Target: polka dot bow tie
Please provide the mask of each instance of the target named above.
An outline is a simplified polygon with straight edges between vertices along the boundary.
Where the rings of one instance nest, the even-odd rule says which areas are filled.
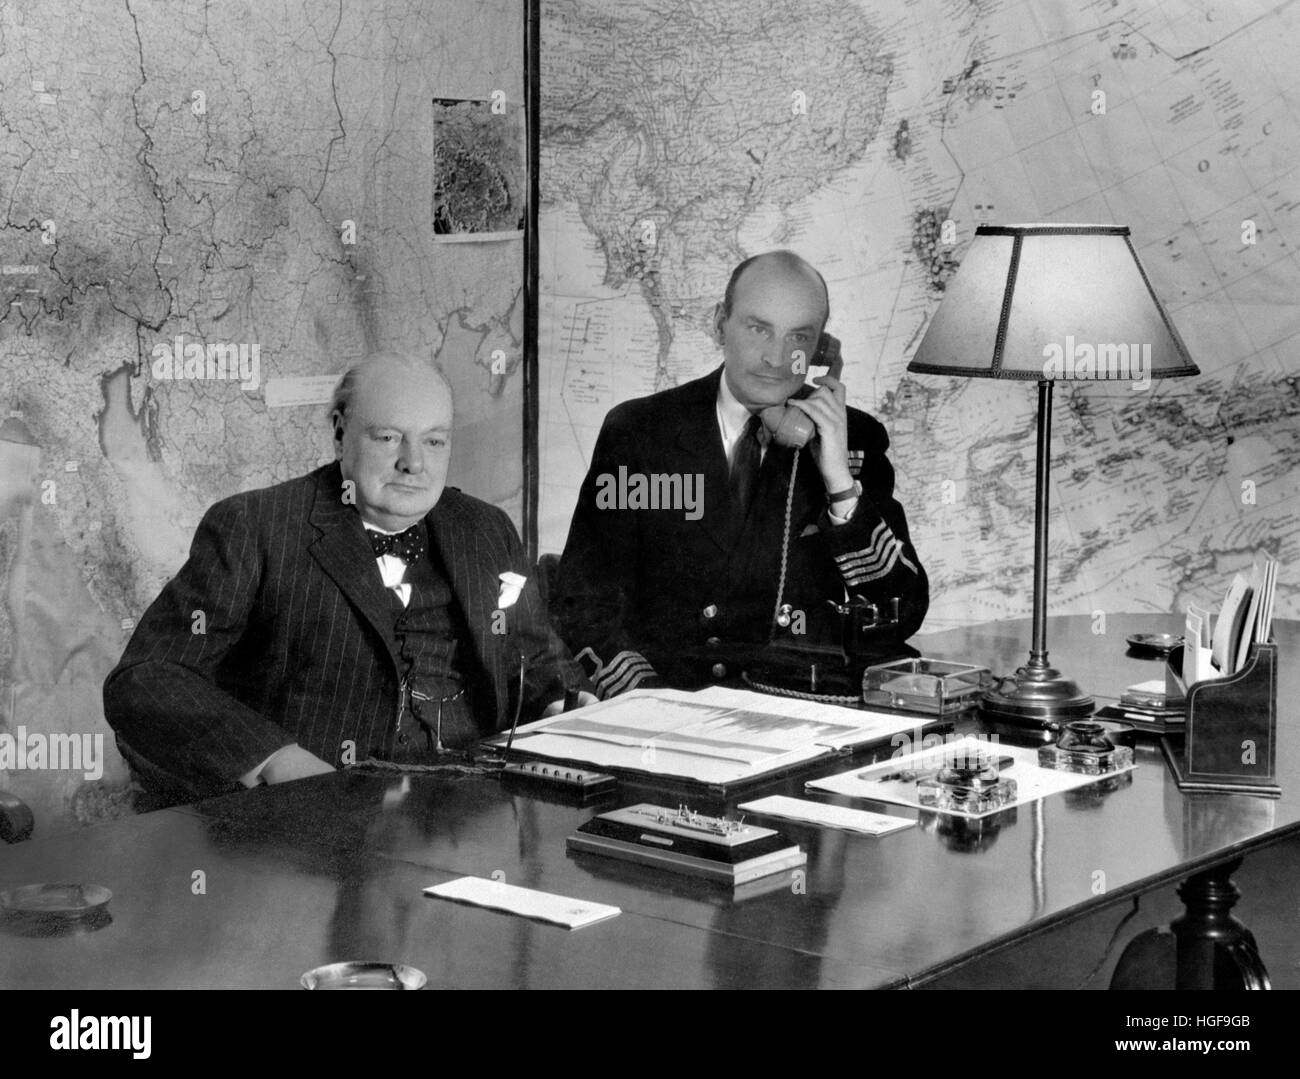
[[[425,551],[425,539],[423,527],[417,523],[404,531],[396,534],[386,534],[367,529],[367,535],[376,558],[391,554],[409,564],[416,562]]]

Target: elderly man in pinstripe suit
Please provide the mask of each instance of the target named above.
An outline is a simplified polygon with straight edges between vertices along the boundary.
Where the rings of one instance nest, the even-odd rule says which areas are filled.
[[[372,756],[402,762],[422,762],[508,726],[518,704],[521,667],[523,719],[557,710],[567,690],[582,690],[583,677],[551,630],[535,583],[527,579],[512,606],[501,574],[530,575],[512,522],[500,510],[445,485],[452,423],[451,390],[435,368],[386,352],[348,370],[335,391],[331,417],[337,461],[300,478],[222,500],[208,510],[198,527],[188,560],[146,612],[104,688],[105,713],[136,776],[159,801],[188,800],[245,786],[303,778]]]

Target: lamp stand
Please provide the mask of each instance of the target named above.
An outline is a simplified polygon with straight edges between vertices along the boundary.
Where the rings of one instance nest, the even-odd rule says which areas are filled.
[[[1035,541],[1033,616],[1033,638],[1029,661],[1012,675],[1002,679],[983,695],[982,712],[1003,722],[1043,729],[1054,729],[1069,721],[1090,716],[1094,708],[1094,699],[1081,691],[1078,685],[1049,664],[1046,643],[1046,629],[1049,486],[1051,448],[1050,441],[1053,381],[1039,380],[1038,391]]]

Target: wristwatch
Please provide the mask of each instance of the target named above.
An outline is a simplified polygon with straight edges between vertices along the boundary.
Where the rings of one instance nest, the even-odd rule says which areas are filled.
[[[827,503],[832,505],[837,502],[846,501],[853,498],[859,498],[862,494],[862,486],[860,481],[855,480],[852,487],[836,492],[831,492],[827,494]]]

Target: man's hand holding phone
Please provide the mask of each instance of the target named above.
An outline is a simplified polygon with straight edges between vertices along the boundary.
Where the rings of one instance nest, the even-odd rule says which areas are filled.
[[[843,383],[831,373],[813,379],[818,388],[806,397],[789,399],[787,405],[804,411],[816,426],[817,434],[810,444],[810,449],[824,481],[828,494],[853,489],[854,481],[848,466],[848,432],[846,390]],[[829,365],[834,371],[840,367],[840,341],[830,334],[824,334],[821,347],[809,366]]]

